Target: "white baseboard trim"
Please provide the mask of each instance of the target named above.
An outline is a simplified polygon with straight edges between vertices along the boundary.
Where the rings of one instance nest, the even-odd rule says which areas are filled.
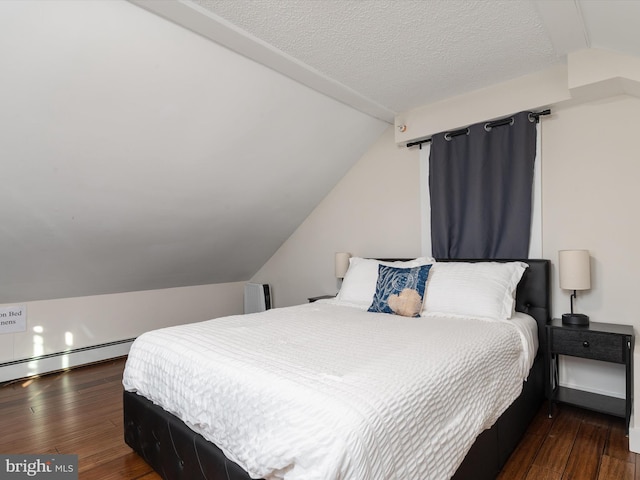
[[[629,428],[629,451],[636,453],[640,453],[640,428]]]
[[[625,399],[625,392],[614,391],[608,390],[599,389],[591,386],[585,386],[585,385],[568,382],[561,381],[559,384],[560,386],[588,392],[598,394],[609,396],[616,398]]]
[[[78,366],[119,357],[127,355],[134,339],[124,339],[126,340],[117,341],[94,346],[75,349],[26,359],[7,362],[0,364],[0,382],[5,382],[66,369]]]
[[[632,427],[635,423],[635,415],[632,409],[630,421],[629,436],[628,435],[629,441],[629,450],[634,453],[640,453],[640,428],[636,428]]]

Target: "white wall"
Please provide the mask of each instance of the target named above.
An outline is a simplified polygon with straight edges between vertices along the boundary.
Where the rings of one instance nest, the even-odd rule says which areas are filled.
[[[419,160],[416,152],[394,144],[394,128],[390,126],[368,151],[254,277],[252,281],[268,283],[272,286],[275,305],[279,307],[302,303],[312,296],[337,293],[338,281],[334,275],[334,252],[349,252],[353,255],[379,257],[410,257],[420,255],[420,245]]]
[[[148,330],[209,319],[227,315],[243,313],[243,282],[232,283],[186,287],[39,301],[0,305],[4,307],[12,305],[25,305],[27,315],[27,328],[25,332],[0,334],[0,363],[28,359],[35,356],[61,352],[135,337]]]
[[[636,184],[640,174],[637,141],[637,130],[640,101],[637,97],[621,95],[604,99],[569,103],[552,109],[552,116],[542,118],[542,226],[543,256],[556,263],[558,249],[585,248],[590,250],[593,258],[592,290],[580,294],[576,306],[578,311],[590,314],[592,321],[634,325],[637,334],[640,328],[640,319],[635,314],[635,277],[640,268],[640,226],[638,211],[640,192]],[[420,234],[418,150],[393,146],[393,132],[387,131],[256,276],[262,281],[273,284],[278,306],[304,302],[305,297],[335,291],[337,283],[333,277],[333,251],[345,251],[366,256],[412,256],[420,253]],[[624,388],[622,373],[614,366],[581,362],[573,365],[564,365],[565,380],[586,389],[620,395]],[[554,265],[552,291],[554,316],[568,310],[569,293],[558,289],[557,272]],[[640,349],[636,349],[636,360],[640,359]],[[640,378],[635,383],[637,392],[640,387]],[[500,94],[509,95],[508,89]]]
[[[577,311],[588,314],[593,322],[632,324],[638,333],[640,320],[635,314],[635,276],[640,266],[640,256],[637,247],[640,243],[640,224],[638,213],[640,194],[637,184],[640,173],[640,163],[638,159],[637,130],[640,99],[629,96],[616,96],[569,107],[554,109],[553,116],[542,121],[543,175],[543,255],[556,263],[558,250],[583,248],[590,250],[592,259],[592,290],[579,292],[575,307]],[[610,365],[576,359],[565,359],[561,376],[568,385],[576,385],[592,391],[624,396],[623,377]],[[557,272],[553,272],[553,311],[556,316],[569,311],[569,292],[559,289]]]
[[[640,225],[638,210],[640,203],[640,190],[637,185],[640,174],[637,129],[640,111],[640,99],[627,96],[617,96],[572,107],[554,109],[553,116],[542,121],[543,173],[544,255],[555,261],[559,249],[585,248],[590,250],[592,258],[592,290],[579,293],[576,305],[578,310],[589,314],[593,320],[614,323],[629,323],[635,320],[631,302],[636,291],[635,275],[640,265],[640,256],[637,247],[640,243]],[[569,293],[558,290],[557,275],[554,275],[554,311],[559,314],[569,308]]]

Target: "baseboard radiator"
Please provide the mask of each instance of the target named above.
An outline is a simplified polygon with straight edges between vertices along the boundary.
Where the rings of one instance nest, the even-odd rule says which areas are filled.
[[[135,339],[131,338],[102,344],[63,351],[40,356],[0,363],[0,383],[58,371],[73,367],[124,356],[128,354],[131,345]]]
[[[244,314],[251,313],[261,312],[271,308],[271,290],[269,284],[247,283],[244,290]]]

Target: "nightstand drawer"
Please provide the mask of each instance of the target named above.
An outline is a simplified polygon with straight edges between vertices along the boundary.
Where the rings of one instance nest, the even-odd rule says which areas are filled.
[[[578,330],[564,329],[553,328],[551,336],[551,351],[566,355],[574,356],[617,363],[625,363],[624,348],[624,341],[625,337],[618,335],[589,331],[582,332]]]

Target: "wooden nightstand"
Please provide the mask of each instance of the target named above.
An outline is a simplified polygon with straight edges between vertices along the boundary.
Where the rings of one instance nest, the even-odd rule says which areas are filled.
[[[591,322],[588,326],[576,326],[564,325],[560,319],[554,319],[546,326],[547,340],[547,350],[546,354],[548,370],[547,395],[549,402],[549,416],[551,417],[554,403],[565,403],[608,414],[625,418],[627,433],[629,426],[633,393],[632,387],[634,334],[632,326]],[[622,399],[566,387],[559,386],[558,355],[565,355],[621,364],[625,365],[626,381],[626,398]]]
[[[329,299],[334,298],[337,296],[335,295],[322,295],[314,297],[309,297],[308,300],[309,303],[312,303],[318,300],[325,299]]]

